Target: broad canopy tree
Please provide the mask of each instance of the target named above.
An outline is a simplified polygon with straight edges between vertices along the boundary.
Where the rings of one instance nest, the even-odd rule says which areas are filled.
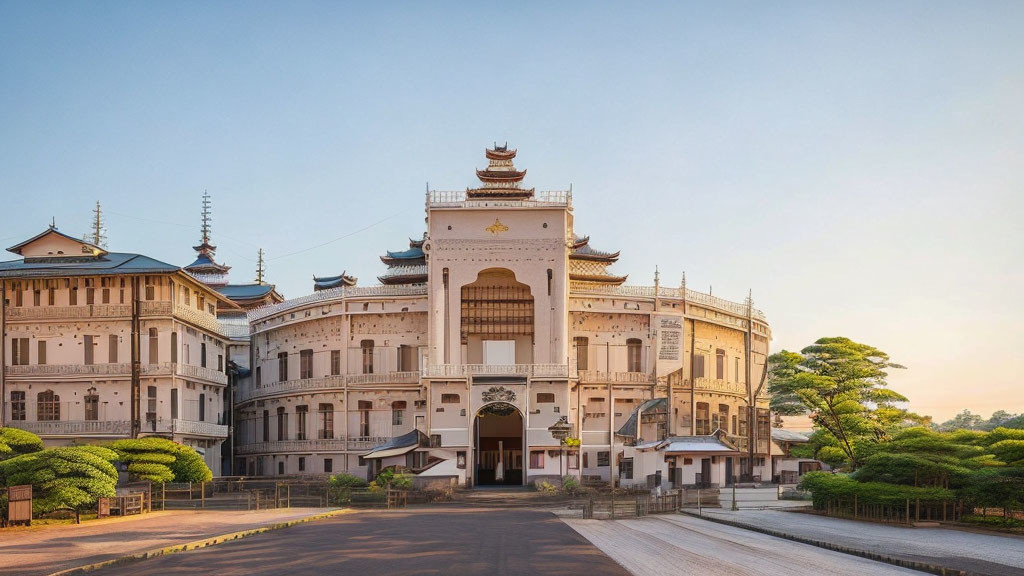
[[[797,353],[784,350],[769,357],[770,392],[772,396],[772,409],[782,415],[809,414],[818,431],[814,439],[819,458],[834,464],[844,460],[857,465],[857,444],[884,438],[888,431],[909,419],[920,418],[895,405],[908,399],[887,387],[888,370],[905,368],[889,359],[888,354],[874,347],[856,342],[844,337],[822,338]]]

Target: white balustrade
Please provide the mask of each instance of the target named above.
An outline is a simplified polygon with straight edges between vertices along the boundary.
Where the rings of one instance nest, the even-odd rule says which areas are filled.
[[[710,378],[696,378],[696,390],[720,392],[745,396],[747,396],[746,385],[742,383]]]
[[[179,434],[201,436],[207,436],[219,438],[226,438],[228,433],[228,427],[225,425],[219,425],[214,423],[179,419],[173,419],[171,429],[172,433]]]
[[[209,368],[184,364],[175,364],[175,373],[179,376],[187,378],[191,378],[200,379],[222,385],[227,385],[228,378],[226,374]]]
[[[639,372],[615,372],[593,371],[588,370],[584,371],[579,371],[579,377],[581,382],[586,383],[602,383],[625,384],[650,384],[654,382],[655,378],[653,373]]]
[[[358,287],[341,287],[318,291],[312,294],[275,304],[261,307],[248,311],[248,318],[250,322],[256,321],[311,304],[339,301],[349,298],[382,297],[393,296],[420,296],[428,294],[426,286],[418,285],[382,285],[378,286]]]
[[[422,371],[423,378],[467,378],[474,375],[514,376],[553,378],[568,378],[569,366],[565,364],[518,364],[498,365],[476,364],[440,364],[425,367]]]
[[[215,316],[205,312],[201,312],[193,308],[179,304],[174,306],[174,315],[181,319],[191,323],[220,335],[220,324]]]
[[[27,421],[9,420],[6,425],[17,428],[42,436],[113,435],[129,435],[131,431],[131,423],[127,421],[90,420],[86,421]]]
[[[403,371],[401,372],[388,372],[377,374],[364,374],[348,375],[344,377],[349,385],[386,384],[413,384],[419,382],[420,372],[416,371]]]
[[[7,318],[11,320],[32,319],[53,319],[58,320],[67,319],[110,318],[131,317],[131,306],[118,304],[100,304],[98,305],[64,306],[14,307],[10,307],[6,310]]]

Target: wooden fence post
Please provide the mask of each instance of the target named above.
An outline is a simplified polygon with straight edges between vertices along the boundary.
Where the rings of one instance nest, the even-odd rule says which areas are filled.
[[[205,509],[205,482],[201,482],[200,484],[201,492],[201,505],[202,509]]]

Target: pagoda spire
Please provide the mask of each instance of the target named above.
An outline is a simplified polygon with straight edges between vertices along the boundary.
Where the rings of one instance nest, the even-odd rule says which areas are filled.
[[[490,198],[513,199],[519,200],[532,198],[535,190],[521,188],[520,184],[526,175],[526,170],[517,170],[513,163],[518,150],[509,148],[507,142],[503,146],[499,146],[495,143],[494,148],[485,149],[485,155],[488,160],[488,167],[483,170],[476,170],[476,174],[483,186],[467,190],[467,198]]]
[[[201,243],[193,248],[197,253],[197,259],[184,269],[194,275],[198,275],[203,282],[210,285],[222,285],[227,284],[227,273],[230,267],[225,265],[216,263],[214,257],[217,247],[211,244],[211,202],[209,193],[204,189],[202,200],[201,225]]]
[[[211,203],[210,196],[205,189],[202,199],[201,226],[201,241],[200,245],[194,248],[198,253],[210,256],[214,254],[216,250],[216,246],[210,244],[211,234]]]

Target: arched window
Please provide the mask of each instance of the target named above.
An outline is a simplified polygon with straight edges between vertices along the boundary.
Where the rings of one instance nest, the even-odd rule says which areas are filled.
[[[42,421],[55,421],[60,420],[60,397],[50,390],[37,393],[37,420]]]

